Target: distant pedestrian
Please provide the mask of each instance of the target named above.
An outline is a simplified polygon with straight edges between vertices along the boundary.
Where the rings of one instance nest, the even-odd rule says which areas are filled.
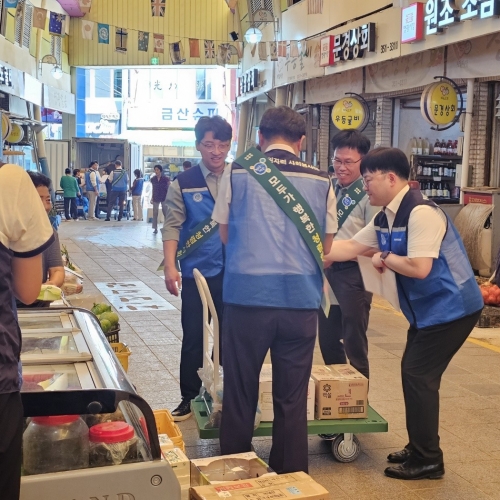
[[[153,219],[152,223],[153,231],[155,235],[158,231],[157,227],[159,207],[161,203],[162,211],[165,219],[167,210],[167,206],[165,202],[170,183],[170,179],[163,174],[163,167],[160,165],[155,165],[154,170],[156,175],[151,177],[153,212]]]
[[[64,200],[65,220],[70,221],[71,219],[78,220],[76,199],[80,192],[77,180],[72,176],[72,172],[70,168],[65,168],[65,175],[61,177],[60,182],[60,186],[63,191]]]
[[[119,212],[118,217],[118,221],[121,221],[123,216],[124,206],[126,202],[126,198],[129,184],[128,173],[123,169],[121,161],[117,160],[115,162],[115,170],[111,172],[107,180],[111,183],[111,191],[108,197],[108,204],[106,221],[110,220],[111,212],[118,199]]]
[[[143,209],[141,201],[144,183],[142,172],[137,168],[134,172],[135,178],[131,188],[132,196],[134,217],[133,221],[143,221]]]
[[[184,171],[189,170],[192,166],[192,162],[187,160],[183,162],[183,169]]]
[[[88,213],[89,215],[88,220],[97,220],[98,218],[99,194],[100,178],[98,170],[98,161],[92,161],[89,166],[89,168],[85,176],[85,184],[88,200],[89,198],[89,209]]]

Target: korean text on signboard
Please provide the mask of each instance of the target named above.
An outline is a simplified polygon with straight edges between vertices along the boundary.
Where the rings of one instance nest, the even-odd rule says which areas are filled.
[[[425,31],[427,35],[442,33],[445,28],[466,20],[477,18],[484,19],[500,15],[500,0],[427,0],[425,7]]]
[[[401,43],[408,43],[421,40],[423,39],[424,4],[420,3],[415,3],[407,7],[402,9]]]
[[[334,56],[334,62],[351,60],[363,57],[366,52],[375,52],[375,23],[367,23],[356,28],[348,30],[347,32],[336,35],[333,36],[333,45],[332,49]]]
[[[257,68],[248,71],[243,74],[239,79],[239,95],[243,95],[254,90],[259,87],[259,72]]]
[[[13,86],[12,79],[12,70],[2,65],[0,65],[0,85],[4,85],[8,87],[12,87]]]
[[[341,130],[350,129],[356,129],[360,128],[364,125],[367,115],[365,108],[362,102],[355,98],[346,97],[336,102],[332,110],[332,121],[336,128]]]

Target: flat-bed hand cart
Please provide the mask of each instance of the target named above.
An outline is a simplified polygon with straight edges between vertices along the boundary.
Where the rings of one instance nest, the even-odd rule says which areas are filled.
[[[355,434],[365,433],[388,432],[388,422],[376,412],[372,407],[368,406],[368,418],[329,420],[316,420],[308,421],[308,434],[317,435],[325,440],[331,441],[332,452],[336,460],[346,463],[354,461],[361,452],[361,445]],[[211,367],[214,375],[214,382],[213,387],[219,387],[219,324],[217,315],[209,289],[205,279],[199,271],[195,268],[194,275],[203,306],[203,334],[204,350],[203,367]],[[219,428],[204,428],[209,421],[212,408],[211,396],[206,392],[204,396],[199,396],[192,401],[191,405],[197,424],[200,439],[213,439],[218,438]],[[272,422],[262,422],[254,431],[254,437],[272,436]],[[209,344],[210,336],[213,336],[213,358]],[[210,316],[213,321],[213,327],[210,323]]]

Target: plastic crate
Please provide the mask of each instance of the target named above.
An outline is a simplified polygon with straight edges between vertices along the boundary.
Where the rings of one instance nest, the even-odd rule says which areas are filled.
[[[130,349],[126,344],[122,343],[110,343],[111,346],[116,356],[120,362],[126,372],[128,371],[128,359],[131,354],[132,353]]]
[[[120,342],[119,338],[120,326],[121,325],[117,324],[116,328],[113,329],[104,334],[106,337],[109,343],[118,343]]]
[[[156,425],[158,434],[166,434],[173,442],[175,447],[180,448],[185,454],[185,446],[182,434],[177,424],[173,421],[173,417],[168,410],[153,410],[154,416],[156,421]]]

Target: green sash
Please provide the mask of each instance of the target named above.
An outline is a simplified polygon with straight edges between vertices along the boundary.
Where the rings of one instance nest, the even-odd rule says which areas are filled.
[[[320,233],[321,227],[313,211],[308,203],[293,185],[265,154],[255,148],[251,148],[234,162],[243,167],[265,190],[294,224],[313,255],[324,277],[324,283],[329,284],[323,273],[323,246]],[[326,316],[328,316],[330,306],[328,294],[324,292],[322,303]]]
[[[219,231],[219,224],[209,216],[209,217],[200,222],[193,230],[188,238],[184,241],[182,245],[179,245],[176,256],[176,260],[182,260],[205,242],[211,237]],[[163,259],[157,271],[161,271],[164,270],[164,261]]]
[[[359,179],[351,184],[341,197],[339,196],[337,203],[337,216],[339,230],[351,212],[364,197],[366,193],[363,188],[363,183],[362,179]]]
[[[112,187],[113,187],[124,177],[126,172],[122,169],[121,169],[120,176],[115,179],[114,173],[113,172],[113,176]]]

